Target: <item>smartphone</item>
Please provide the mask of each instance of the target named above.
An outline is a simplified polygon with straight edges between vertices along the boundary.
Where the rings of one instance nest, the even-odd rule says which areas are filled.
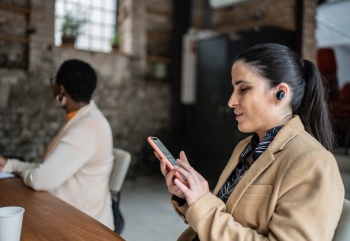
[[[173,156],[160,140],[156,137],[151,136],[146,139],[160,157],[166,159],[166,163],[167,167],[171,170],[174,169],[174,166],[178,166],[178,165],[175,158]],[[175,175],[181,182],[185,184],[186,183],[186,179],[181,175],[177,172],[176,171]]]

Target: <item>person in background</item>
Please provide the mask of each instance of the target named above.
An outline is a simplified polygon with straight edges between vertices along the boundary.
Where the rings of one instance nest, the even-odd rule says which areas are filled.
[[[35,190],[47,191],[77,208],[96,219],[114,231],[114,224],[111,197],[109,189],[109,179],[113,166],[113,141],[111,128],[107,120],[91,98],[97,84],[97,78],[94,70],[88,63],[75,59],[64,61],[60,67],[55,78],[52,82],[53,93],[58,105],[62,107],[66,113],[66,121],[57,135],[47,148],[44,159],[41,164],[24,162],[19,160],[0,157],[0,171],[16,173],[23,178],[24,183]]]
[[[344,188],[336,161],[332,153],[334,144],[334,139],[323,85],[319,72],[312,62],[302,59],[293,51],[285,46],[272,43],[267,43],[254,46],[240,53],[234,61],[231,72],[233,91],[227,105],[233,109],[240,131],[253,135],[243,140],[236,146],[231,157],[222,173],[214,190],[210,193],[207,181],[190,165],[183,150],[177,160],[180,167],[170,171],[166,168],[165,160],[161,160],[161,170],[166,179],[169,192],[173,194],[171,202],[176,212],[191,226],[182,233],[178,240],[224,241],[263,240],[304,241],[331,241],[342,211],[344,196]],[[174,175],[176,170],[188,180],[186,184],[181,183]]]

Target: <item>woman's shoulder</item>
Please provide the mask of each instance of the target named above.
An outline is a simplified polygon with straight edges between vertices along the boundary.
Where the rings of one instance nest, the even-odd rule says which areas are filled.
[[[305,130],[296,135],[290,142],[290,145],[297,146],[299,147],[297,148],[305,148],[309,150],[315,149],[322,150],[326,151],[325,147],[315,138]]]
[[[97,106],[92,107],[94,108],[85,109],[84,112],[78,114],[80,115],[75,117],[78,117],[76,118],[71,120],[72,122],[69,126],[67,130],[67,132],[74,133],[79,133],[83,132],[85,137],[86,136],[91,135],[96,135],[97,133],[106,134],[111,132],[111,128],[110,124],[104,115],[97,107]]]
[[[302,131],[288,142],[283,148],[280,152],[276,153],[276,159],[283,160],[284,166],[294,165],[300,165],[304,167],[303,169],[308,170],[308,168],[314,169],[318,165],[321,169],[326,168],[332,169],[337,167],[336,161],[334,155],[329,151],[320,143],[306,131]]]
[[[81,114],[80,122],[92,123],[95,125],[99,123],[104,124],[106,123],[104,122],[108,122],[105,116],[102,111],[98,108],[96,104],[92,103],[91,103],[89,107],[82,113]]]

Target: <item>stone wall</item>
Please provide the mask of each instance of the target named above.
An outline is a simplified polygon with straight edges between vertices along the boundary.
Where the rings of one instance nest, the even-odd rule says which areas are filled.
[[[5,66],[0,67],[0,99],[5,101],[0,106],[0,154],[4,154],[20,156],[31,162],[41,162],[46,148],[65,121],[65,114],[62,109],[55,106],[48,78],[54,76],[61,63],[66,59],[77,58],[89,62],[96,70],[98,77],[98,85],[93,98],[109,121],[112,127],[115,146],[130,151],[132,155],[132,168],[138,161],[140,151],[146,143],[146,137],[169,128],[171,99],[169,82],[148,79],[144,78],[146,53],[145,46],[146,42],[143,12],[145,7],[142,0],[135,1],[127,0],[120,0],[120,9],[126,9],[127,15],[119,22],[125,43],[131,42],[121,46],[121,52],[103,53],[79,50],[67,47],[55,47],[54,42],[54,0],[31,0],[30,15],[28,26],[36,31],[29,36],[28,68],[9,68]],[[8,48],[13,48],[10,42],[1,42]],[[0,0],[1,4],[5,0]]]
[[[164,21],[164,18],[171,18],[172,0],[119,0],[119,12],[118,24],[121,35],[121,52],[113,53],[101,53],[77,50],[72,48],[58,47],[54,46],[54,0],[0,0],[1,4],[29,7],[30,11],[27,17],[17,13],[5,13],[0,7],[0,154],[12,154],[25,157],[29,161],[41,161],[45,150],[65,120],[65,116],[62,110],[54,106],[52,92],[49,85],[49,78],[54,76],[60,64],[66,59],[79,58],[91,63],[98,73],[98,86],[93,98],[111,123],[115,146],[131,151],[133,158],[131,164],[135,165],[139,160],[141,150],[146,144],[146,136],[170,129],[171,93],[171,84],[169,80],[157,80],[145,76],[148,51],[154,47],[148,38],[147,31],[162,33],[162,26],[166,26],[166,30],[161,37],[169,40],[173,26],[171,22]],[[251,0],[234,6],[212,11],[212,27],[219,32],[234,31],[245,29],[264,24],[273,24],[294,30],[294,12],[295,0],[267,0],[263,1]],[[312,59],[316,48],[314,36],[316,0],[309,0],[304,3],[303,57]],[[193,0],[192,26],[200,29],[205,25],[203,18],[204,0]],[[17,37],[14,41],[4,40],[4,34]],[[12,60],[3,64],[5,58]],[[10,23],[16,23],[16,27],[11,27]]]
[[[20,0],[16,1],[16,8],[7,7],[5,6],[10,6],[10,1],[3,0],[4,7],[0,9],[0,66],[8,68],[18,68],[25,69],[28,65],[28,39],[26,35],[26,31],[28,27],[28,22],[27,20],[29,12],[28,5],[26,0]]]

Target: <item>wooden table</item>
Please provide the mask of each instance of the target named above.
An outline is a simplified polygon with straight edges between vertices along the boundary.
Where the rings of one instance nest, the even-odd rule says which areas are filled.
[[[47,192],[35,191],[24,185],[22,179],[17,178],[0,179],[0,207],[9,206],[19,206],[25,209],[22,228],[21,241],[97,241],[104,240],[113,241],[126,241],[101,223],[74,207],[61,200]]]

